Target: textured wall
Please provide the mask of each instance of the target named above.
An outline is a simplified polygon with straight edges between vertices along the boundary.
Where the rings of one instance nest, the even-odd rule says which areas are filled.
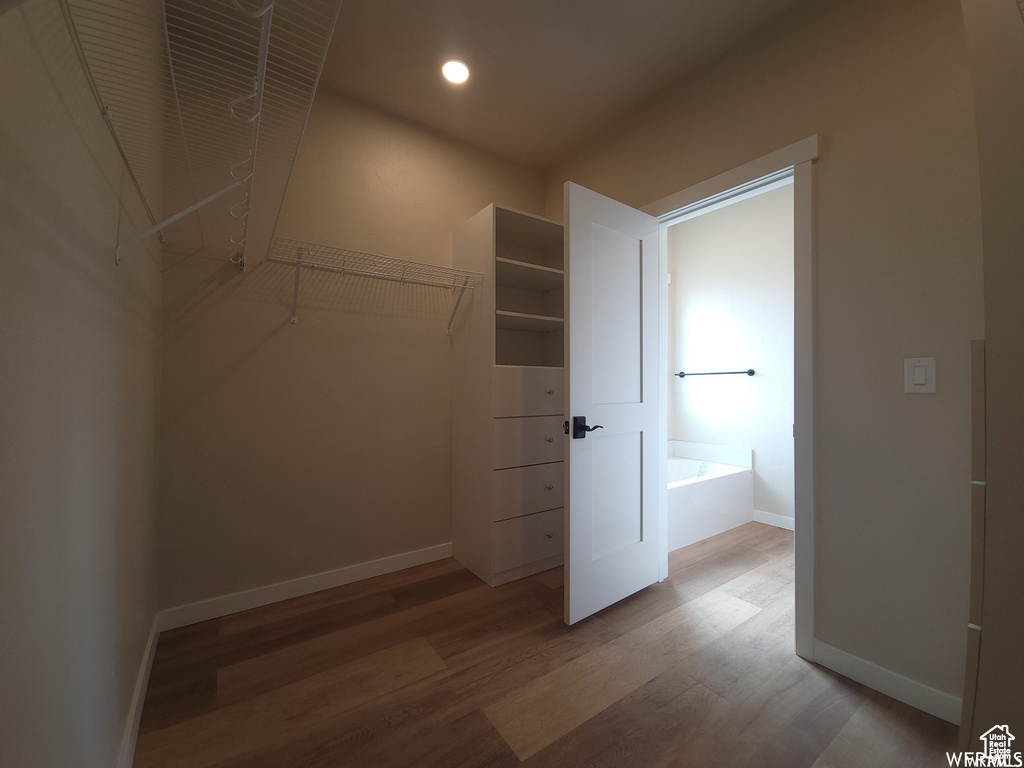
[[[86,84],[56,0],[32,0],[0,16],[0,284],[0,766],[108,768],[117,764],[133,692],[156,607],[155,566],[160,285],[155,253],[139,245],[124,248],[121,266],[115,266],[113,244],[148,226],[131,186],[125,183],[122,212],[117,209],[123,166]]]
[[[321,272],[302,276],[298,325],[290,324],[294,268],[268,262],[243,276],[229,263],[199,254],[170,266],[165,275],[166,326],[163,386],[163,497],[161,523],[161,603],[170,607],[450,542],[451,532],[451,474],[450,345],[445,330],[455,296],[445,290]],[[317,97],[277,227],[281,236],[434,264],[451,265],[450,238],[455,225],[492,201],[534,211],[542,207],[543,187],[540,175],[439,138],[324,92]]]

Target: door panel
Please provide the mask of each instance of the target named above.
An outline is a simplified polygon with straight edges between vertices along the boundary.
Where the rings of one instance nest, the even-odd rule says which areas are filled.
[[[643,522],[642,487],[642,432],[590,436],[593,469],[591,473],[593,508],[591,526],[593,542],[593,558],[600,559],[642,540]]]
[[[567,463],[565,621],[571,624],[657,581],[664,548],[657,516],[659,459],[667,448],[659,443],[658,369],[660,336],[659,232],[657,219],[571,183],[566,185],[566,227],[568,323],[567,362],[568,419],[585,415],[588,425],[602,427],[581,439],[568,438]]]
[[[591,368],[593,403],[617,403],[638,402],[642,400],[642,258],[640,241],[595,223],[592,227],[591,297],[592,317],[593,363]]]

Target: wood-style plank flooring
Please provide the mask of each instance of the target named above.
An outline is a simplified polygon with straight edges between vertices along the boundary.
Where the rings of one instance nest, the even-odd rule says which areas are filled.
[[[161,634],[146,698],[135,757],[135,768],[336,768],[342,766],[532,766],[834,768],[931,767],[946,764],[944,752],[955,748],[956,728],[801,659],[793,653],[793,546],[790,532],[754,523],[670,554],[670,578],[569,629],[562,622],[562,573],[557,569],[492,590],[453,560],[441,561]]]

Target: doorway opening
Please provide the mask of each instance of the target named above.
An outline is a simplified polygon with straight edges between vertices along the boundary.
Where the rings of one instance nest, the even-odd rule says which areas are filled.
[[[793,175],[791,169],[695,205],[667,222],[668,312],[668,548],[669,552],[753,521],[794,530],[793,426]]]
[[[770,192],[774,183],[792,189],[793,213],[792,329],[793,373],[790,400],[793,413],[789,434],[793,447],[793,523],[795,531],[796,653],[812,661],[814,657],[814,250],[814,183],[813,164],[818,158],[818,136],[814,135],[643,207],[643,211],[659,219],[662,260],[662,339],[669,339],[669,275],[670,229],[676,224],[729,206]],[[723,370],[756,370],[753,378],[740,375],[678,379],[672,375],[687,370],[683,367],[670,371],[668,342],[662,345],[663,422],[668,446],[670,377],[675,390],[702,378],[714,380],[734,379],[733,387],[750,384],[757,378],[757,367],[751,362]],[[669,542],[668,493],[668,470],[666,466],[662,505],[662,528],[665,541]],[[668,576],[668,557],[663,563],[663,579]]]

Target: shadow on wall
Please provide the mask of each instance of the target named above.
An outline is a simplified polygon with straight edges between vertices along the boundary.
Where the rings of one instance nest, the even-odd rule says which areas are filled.
[[[194,255],[177,263],[168,270],[177,282],[191,284],[178,290],[170,289],[164,299],[164,331],[169,340],[203,319],[219,303],[229,298],[241,302],[280,307],[282,317],[290,321],[294,300],[295,266],[265,261],[251,273],[243,274],[231,262]],[[425,321],[444,333],[459,293],[448,288],[412,284],[305,268],[300,275],[298,298],[298,321],[310,313],[338,313],[342,316],[354,314]],[[464,298],[460,311],[464,310],[472,295],[471,289]]]
[[[162,386],[164,494],[161,543],[161,604],[179,605],[437,545],[450,539],[450,343],[445,331],[454,298],[446,289],[306,270],[301,275],[297,324],[291,324],[295,266],[265,262],[246,275],[224,260],[191,258],[164,274],[170,327],[164,345]]]

